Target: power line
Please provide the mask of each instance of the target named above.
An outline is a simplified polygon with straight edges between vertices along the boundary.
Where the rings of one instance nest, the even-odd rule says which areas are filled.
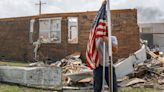
[[[42,5],[46,4],[47,3],[43,3],[41,2],[43,1],[39,0],[39,3],[34,4],[39,6],[39,15],[43,14],[42,13]]]

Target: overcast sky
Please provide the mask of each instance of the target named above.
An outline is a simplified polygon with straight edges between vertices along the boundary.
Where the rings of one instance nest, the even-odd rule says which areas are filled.
[[[100,8],[102,0],[43,0],[41,1],[46,3],[46,5],[43,5],[42,10],[43,13],[51,13],[68,12],[85,11],[90,11],[97,10]],[[146,12],[149,18],[153,16],[164,18],[163,16],[164,14],[164,0],[111,0],[111,9],[129,9],[138,8],[139,10],[140,15],[141,15],[144,17],[143,13],[144,14],[146,10]],[[25,16],[34,15],[38,14],[38,6],[37,6],[34,4],[39,2],[39,0],[0,0],[0,18],[14,17]],[[153,11],[153,15],[152,13]]]

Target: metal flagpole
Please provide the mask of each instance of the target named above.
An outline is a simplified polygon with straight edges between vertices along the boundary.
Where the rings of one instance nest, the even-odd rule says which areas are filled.
[[[109,81],[110,79],[109,83],[110,81],[109,86],[109,92],[113,92],[113,62],[112,49],[112,43],[110,38],[108,43],[109,43],[108,47],[109,45],[108,49],[109,47],[108,51],[109,50],[110,63],[109,68]],[[112,27],[111,23],[111,19],[110,6],[110,0],[106,0],[107,2],[107,16],[108,30],[108,37],[111,38],[111,33],[112,35],[111,28],[112,30],[111,25]]]
[[[103,92],[105,91],[105,49],[106,45],[105,47],[105,42],[103,42],[103,79],[102,77],[103,85],[102,83]]]
[[[103,42],[103,71],[102,75],[103,73],[102,80],[102,92],[105,92],[105,65],[106,67],[105,62],[105,60],[106,56],[105,58],[106,54],[105,56],[106,52],[105,54],[106,50],[106,44],[107,43]],[[104,0],[102,1],[104,4]]]

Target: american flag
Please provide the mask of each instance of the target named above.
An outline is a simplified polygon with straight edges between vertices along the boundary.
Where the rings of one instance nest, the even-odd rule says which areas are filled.
[[[96,48],[96,39],[104,36],[108,36],[107,23],[107,17],[106,6],[106,2],[104,2],[101,7],[99,11],[98,11],[93,23],[93,24],[90,31],[89,38],[87,46],[86,57],[86,62],[89,68],[94,69],[97,67],[98,67],[100,61],[99,61],[100,59],[98,50]]]

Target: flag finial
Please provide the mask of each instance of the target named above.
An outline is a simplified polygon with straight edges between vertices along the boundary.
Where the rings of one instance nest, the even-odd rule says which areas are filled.
[[[102,4],[106,3],[108,1],[106,0],[101,0]]]
[[[108,2],[105,0],[103,0],[103,4],[106,4]]]

